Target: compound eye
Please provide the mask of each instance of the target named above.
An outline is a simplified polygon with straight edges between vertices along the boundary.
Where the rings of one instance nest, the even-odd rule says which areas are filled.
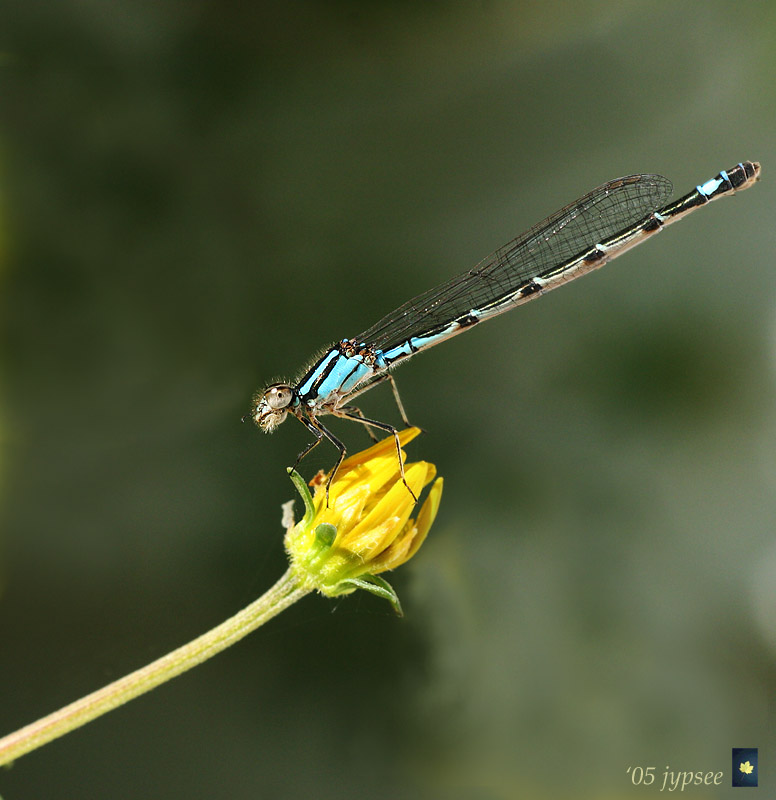
[[[293,392],[290,386],[283,385],[279,385],[268,388],[264,396],[268,406],[273,410],[277,410],[285,408],[290,404],[293,397]]]

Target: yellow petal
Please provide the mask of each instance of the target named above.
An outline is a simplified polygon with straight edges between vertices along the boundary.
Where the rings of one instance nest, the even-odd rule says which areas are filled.
[[[377,525],[371,527],[364,531],[357,537],[352,538],[345,549],[356,555],[364,562],[370,561],[378,554],[382,552],[396,538],[396,531],[401,529],[402,520],[397,517],[389,517]]]
[[[441,477],[435,481],[420,511],[416,522],[417,532],[412,542],[405,560],[412,558],[420,547],[427,535],[435,519],[440,505],[444,482]]]
[[[395,479],[394,483],[387,493],[381,497],[377,501],[352,530],[343,535],[341,545],[361,552],[361,548],[355,544],[360,538],[367,535],[370,530],[381,527],[384,521],[388,519],[394,519],[398,521],[392,536],[396,536],[409,518],[413,508],[414,502],[407,488],[400,479]],[[430,465],[425,462],[417,462],[410,465],[405,471],[405,477],[409,486],[417,497],[425,484]],[[373,550],[375,555],[390,544],[390,540]]]
[[[337,475],[341,475],[345,476],[354,466],[367,463],[372,460],[390,453],[396,454],[394,436],[389,436],[366,450],[356,454],[344,460],[338,471]],[[421,433],[420,428],[412,427],[399,432],[398,436],[402,447],[415,438]]]
[[[411,519],[403,530],[402,534],[395,538],[390,547],[370,562],[370,572],[375,574],[394,569],[404,563],[409,558],[408,553],[418,530]]]

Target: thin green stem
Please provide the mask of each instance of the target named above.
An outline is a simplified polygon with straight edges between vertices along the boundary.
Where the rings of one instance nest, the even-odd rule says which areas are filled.
[[[238,641],[308,593],[310,589],[302,588],[294,575],[289,571],[260,598],[235,615],[208,632],[146,666],[0,739],[0,766],[5,764],[73,730],[205,661]]]

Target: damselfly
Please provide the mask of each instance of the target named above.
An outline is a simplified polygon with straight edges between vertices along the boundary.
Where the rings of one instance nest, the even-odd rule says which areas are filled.
[[[670,181],[659,175],[643,174],[623,177],[604,184],[554,214],[490,255],[470,270],[410,300],[358,336],[340,341],[326,350],[295,383],[273,384],[255,395],[251,416],[263,431],[271,432],[290,414],[299,419],[316,438],[297,456],[296,465],[325,437],[339,450],[339,457],[329,479],[333,477],[346,454],[345,445],[318,420],[327,413],[365,425],[393,434],[401,464],[400,445],[396,427],[367,417],[351,401],[369,389],[386,381],[390,382],[403,423],[409,425],[390,370],[407,359],[476,325],[598,268],[699,207],[719,197],[749,188],[759,178],[760,164],[747,161],[717,175],[673,203],[665,204],[673,191]]]

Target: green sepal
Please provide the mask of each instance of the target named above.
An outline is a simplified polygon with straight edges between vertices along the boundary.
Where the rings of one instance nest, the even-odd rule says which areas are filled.
[[[338,588],[346,586],[356,589],[363,589],[389,602],[398,616],[403,616],[403,611],[398,596],[393,588],[389,583],[379,576],[367,573],[357,578],[350,578],[342,580],[338,585]]]
[[[303,521],[305,526],[309,526],[312,522],[315,512],[312,496],[306,483],[299,473],[291,467],[286,469],[295,487],[302,498],[305,506],[305,513]]]
[[[314,530],[315,540],[309,544],[308,552],[303,556],[302,561],[306,566],[306,570],[317,572],[322,569],[324,564],[330,557],[331,548],[336,538],[337,532],[337,527],[329,523],[320,523]]]
[[[314,530],[316,541],[321,547],[330,548],[333,544],[337,534],[337,527],[330,523],[320,523]]]

